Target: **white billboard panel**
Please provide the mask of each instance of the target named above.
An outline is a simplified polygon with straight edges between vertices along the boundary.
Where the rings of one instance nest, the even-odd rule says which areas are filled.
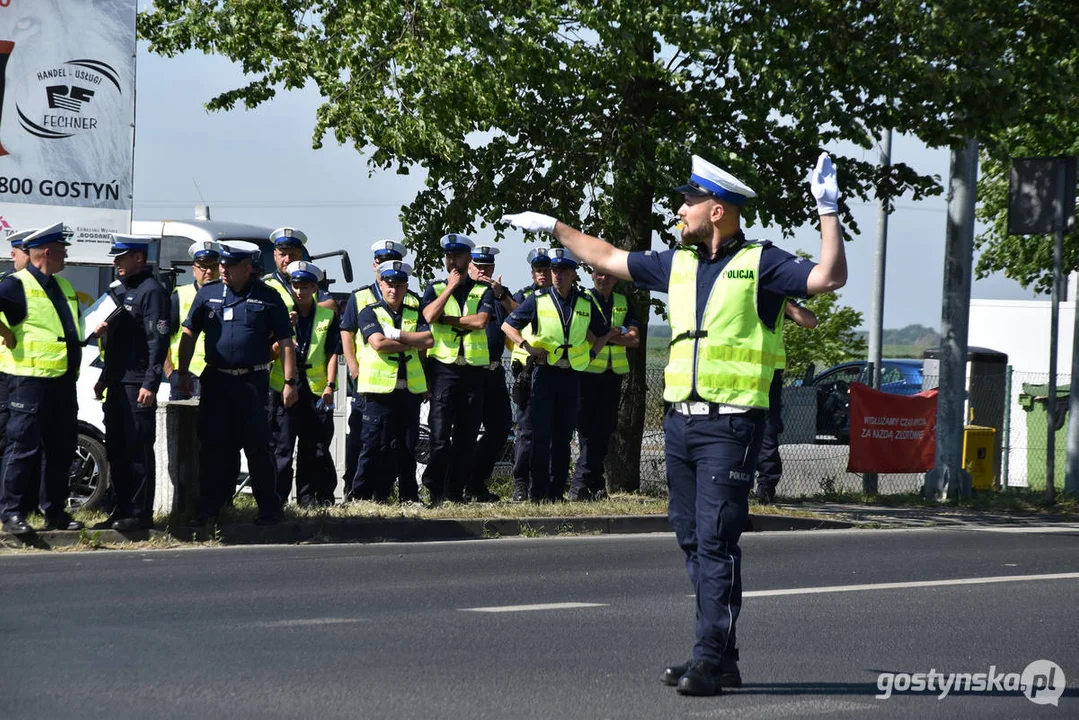
[[[76,232],[68,256],[73,260],[100,260],[110,232],[129,232],[131,213],[136,37],[135,32],[136,0],[0,0],[0,234],[62,221]]]

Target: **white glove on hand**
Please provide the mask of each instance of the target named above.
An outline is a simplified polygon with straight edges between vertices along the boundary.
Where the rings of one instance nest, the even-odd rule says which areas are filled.
[[[557,222],[556,218],[531,211],[527,211],[516,214],[507,214],[502,217],[502,221],[508,223],[513,226],[528,232],[545,232],[553,235],[555,226]]]
[[[834,214],[838,213],[838,204],[839,192],[836,171],[828,153],[823,151],[819,156],[816,166],[809,176],[808,180],[811,185],[811,191],[817,202],[817,210],[820,215]]]
[[[401,330],[394,327],[383,328],[383,333],[385,337],[391,340],[399,340],[401,336]]]

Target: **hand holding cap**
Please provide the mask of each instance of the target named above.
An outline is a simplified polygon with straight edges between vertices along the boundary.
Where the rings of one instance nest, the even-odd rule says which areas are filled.
[[[817,202],[817,210],[820,215],[833,214],[838,213],[838,205],[839,191],[836,172],[828,152],[822,152],[819,157],[815,168],[810,174],[808,179],[810,183],[812,193]]]
[[[553,235],[557,218],[531,211],[526,211],[521,213],[503,215],[502,221],[527,232],[545,232]]]

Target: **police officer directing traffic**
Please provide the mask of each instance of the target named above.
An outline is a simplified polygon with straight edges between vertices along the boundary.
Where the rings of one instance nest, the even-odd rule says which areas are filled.
[[[586,374],[582,380],[577,426],[580,452],[574,471],[568,499],[577,501],[599,499],[607,496],[604,466],[612,434],[616,427],[622,387],[622,379],[630,371],[626,348],[639,347],[639,325],[625,294],[613,291],[618,278],[596,269],[592,274],[594,287],[586,292],[609,328],[605,344],[596,354],[585,370]]]
[[[696,641],[690,663],[667,667],[662,679],[686,695],[717,695],[724,687],[741,686],[735,628],[741,605],[741,554],[738,542],[748,516],[748,499],[762,436],[776,354],[776,323],[784,297],[805,297],[836,290],[846,283],[847,269],[837,209],[839,191],[834,168],[826,152],[821,154],[809,180],[821,219],[821,262],[815,265],[769,244],[747,241],[740,227],[741,206],[756,193],[732,175],[694,155],[690,182],[676,189],[685,199],[678,212],[683,224],[679,249],[660,252],[627,252],[539,213],[527,212],[503,218],[522,230],[548,232],[592,266],[651,291],[667,292],[672,334],[670,357],[665,373],[665,399],[670,408],[664,418],[670,521],[683,552],[697,599]]]
[[[298,504],[302,507],[333,506],[336,483],[336,472],[331,454],[333,431],[333,404],[337,375],[337,358],[341,337],[337,315],[334,310],[316,305],[315,298],[319,284],[324,278],[324,272],[312,263],[300,260],[292,263],[287,268],[293,293],[296,298],[295,335],[298,400],[289,408],[285,407],[282,393],[286,376],[281,357],[271,362],[270,375],[271,401],[271,431],[273,435],[278,495],[285,502],[291,493],[294,472],[293,449],[296,445],[295,473]]]
[[[115,504],[109,518],[94,527],[98,529],[110,528],[122,531],[149,529],[152,525],[155,488],[155,459],[153,449],[156,433],[156,395],[162,379],[162,368],[169,346],[169,301],[167,291],[154,276],[152,267],[147,264],[150,238],[113,233],[110,252],[120,284],[113,292],[121,310],[109,321],[98,326],[94,334],[104,339],[104,367],[97,387],[105,392],[104,415],[106,434],[106,451]]]
[[[170,328],[171,337],[168,356],[165,363],[165,373],[170,382],[170,400],[177,400],[182,397],[178,390],[179,375],[174,372],[178,356],[179,343],[183,335],[182,323],[186,318],[198,290],[207,283],[218,279],[220,275],[220,268],[219,264],[220,250],[218,243],[208,240],[194,242],[187,250],[192,263],[193,282],[177,286],[172,292],[170,302]],[[205,336],[201,335],[197,340],[189,369],[194,377],[194,386],[193,395],[199,395],[199,377],[205,367]]]
[[[284,377],[281,401],[287,409],[298,400],[298,373],[289,315],[279,295],[255,276],[254,263],[258,261],[259,249],[253,242],[221,242],[220,262],[223,280],[207,283],[198,291],[184,325],[184,336],[180,342],[177,372],[181,373],[181,391],[188,396],[193,388],[189,367],[198,335],[206,334],[206,367],[202,376],[202,392],[199,399],[200,491],[196,522],[202,526],[218,515],[219,510],[231,497],[236,478],[230,476],[237,463],[241,447],[246,454],[251,485],[258,507],[258,524],[272,524],[280,521],[283,499],[277,493],[268,414],[271,343],[278,342]]]
[[[371,248],[373,256],[372,269],[375,282],[360,287],[350,296],[341,319],[341,347],[350,376],[354,381],[358,378],[360,370],[359,361],[362,338],[359,334],[359,313],[365,308],[382,300],[378,271],[379,265],[388,261],[403,260],[407,248],[400,242],[385,239],[373,242]],[[352,497],[350,493],[356,482],[356,468],[362,445],[364,393],[354,392],[348,417],[348,431],[346,443],[346,463],[344,479],[344,490],[346,499],[373,499],[370,497]],[[419,297],[415,292],[406,289],[404,304],[416,310],[419,306]]]
[[[550,248],[552,288],[538,291],[515,309],[502,326],[507,337],[531,355],[536,364],[532,372],[531,405],[532,439],[529,498],[534,502],[564,499],[570,464],[570,446],[578,409],[580,376],[603,343],[595,343],[598,337],[605,336],[608,330],[600,313],[594,311],[592,300],[575,286],[578,261],[566,248]],[[532,326],[532,340],[526,340],[520,332],[526,326]]]
[[[33,509],[30,505],[40,482],[42,487],[41,504],[47,530],[79,530],[83,526],[67,513],[68,477],[77,446],[77,414],[76,381],[81,361],[82,332],[77,296],[70,282],[56,274],[64,268],[70,234],[60,222],[26,236],[21,243],[30,255],[28,265],[0,280],[0,309],[7,322],[0,322],[0,338],[11,351],[8,438],[0,504],[0,517],[5,531],[19,536],[33,531],[26,518]],[[39,473],[39,459],[43,466]]]

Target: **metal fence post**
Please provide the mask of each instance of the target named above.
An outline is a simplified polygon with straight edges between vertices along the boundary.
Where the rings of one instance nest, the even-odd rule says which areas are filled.
[[[1000,485],[1002,490],[1007,489],[1009,472],[1009,459],[1011,447],[1010,442],[1010,422],[1012,402],[1012,381],[1013,367],[1009,364],[1006,369],[1006,375],[1004,401],[1004,410],[1002,428],[1002,459]]]

